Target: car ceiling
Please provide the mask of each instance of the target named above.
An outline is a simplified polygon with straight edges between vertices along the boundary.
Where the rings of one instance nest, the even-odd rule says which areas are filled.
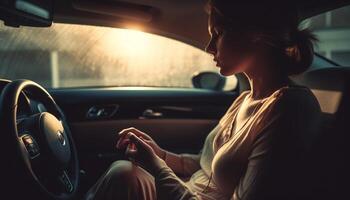
[[[156,34],[182,41],[202,49],[204,49],[209,36],[207,29],[207,15],[203,9],[207,0],[125,0],[121,1],[113,0],[55,0],[55,7],[54,22],[106,26],[124,28],[132,28],[141,29],[142,31]],[[301,19],[305,19],[314,15],[346,5],[350,4],[350,0],[306,0],[302,1],[293,1],[299,9],[299,14]]]

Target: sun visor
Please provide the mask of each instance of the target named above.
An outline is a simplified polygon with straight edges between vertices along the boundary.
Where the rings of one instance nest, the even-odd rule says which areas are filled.
[[[17,27],[22,26],[45,27],[51,26],[53,18],[53,0],[8,0],[4,1],[0,1],[0,19],[3,20],[5,25],[10,26]]]
[[[82,11],[99,14],[104,15],[112,16],[120,18],[139,22],[148,23],[154,20],[154,19],[160,12],[155,8],[150,6],[130,3],[126,2],[118,1],[95,1],[97,2],[86,0],[74,0],[73,3],[73,8]]]

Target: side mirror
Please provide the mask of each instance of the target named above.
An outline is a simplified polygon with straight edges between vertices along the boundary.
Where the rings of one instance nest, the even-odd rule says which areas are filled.
[[[213,72],[200,72],[202,73],[195,74],[192,78],[192,83],[195,88],[207,89],[212,90],[218,91],[222,91],[226,83],[226,78],[217,73]]]

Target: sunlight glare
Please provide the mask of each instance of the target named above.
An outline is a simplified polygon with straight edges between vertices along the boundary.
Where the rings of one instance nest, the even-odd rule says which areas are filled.
[[[120,56],[122,54],[127,57],[149,57],[152,52],[152,48],[151,41],[148,35],[143,32],[136,30],[122,30],[124,31],[117,30],[113,30],[105,36],[104,41],[105,50],[111,54],[116,54]]]

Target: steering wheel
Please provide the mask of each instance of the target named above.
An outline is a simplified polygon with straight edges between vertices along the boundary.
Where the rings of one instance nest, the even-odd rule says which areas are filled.
[[[50,199],[65,200],[73,198],[78,188],[79,172],[77,153],[73,140],[64,115],[49,93],[42,87],[33,81],[25,80],[17,80],[6,84],[2,92],[0,99],[0,126],[2,141],[6,141],[8,150],[15,153],[15,157],[11,154],[9,163],[3,163],[2,165],[9,164],[9,167],[19,169],[18,173],[25,174],[22,181],[26,180],[27,184],[31,184],[41,197],[43,195]],[[47,112],[36,113],[24,118],[18,119],[17,112],[17,107],[22,96],[27,94],[30,95],[30,99],[34,99],[42,104],[47,108]]]

